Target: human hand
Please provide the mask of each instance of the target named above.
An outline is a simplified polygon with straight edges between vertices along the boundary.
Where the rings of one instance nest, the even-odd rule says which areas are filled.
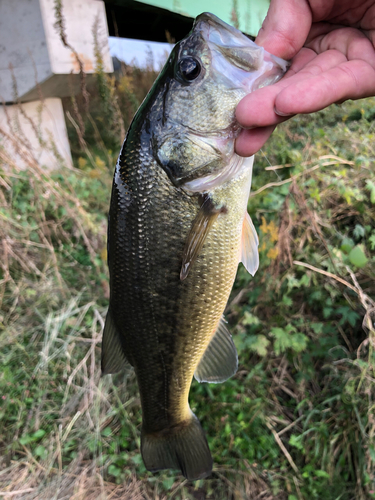
[[[375,0],[286,0],[271,0],[269,11],[256,40],[257,44],[263,46],[267,51],[285,59],[292,59],[291,67],[283,79],[273,85],[259,89],[245,97],[239,104],[236,111],[237,120],[244,128],[236,142],[236,152],[242,156],[250,156],[260,149],[278,124],[298,113],[311,113],[322,109],[335,102],[342,102],[348,99],[358,99],[375,95]]]

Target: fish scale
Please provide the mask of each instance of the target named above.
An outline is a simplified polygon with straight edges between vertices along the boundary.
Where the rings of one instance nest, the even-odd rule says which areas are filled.
[[[109,216],[108,255],[111,296],[102,342],[102,374],[119,372],[128,361],[134,368],[140,392],[142,411],[141,451],[147,469],[153,471],[165,468],[179,468],[188,479],[205,478],[212,470],[212,459],[201,425],[189,407],[188,396],[193,376],[199,381],[223,382],[237,371],[237,352],[222,317],[235,277],[239,260],[253,275],[258,265],[258,238],[246,210],[251,181],[252,159],[239,158],[234,152],[234,142],[238,129],[235,119],[235,106],[251,88],[252,82],[262,82],[262,76],[269,82],[278,79],[286,68],[285,63],[269,55],[234,28],[227,25],[211,14],[203,14],[197,18],[191,34],[175,47],[166,65],[133,120],[116,165]],[[236,41],[233,58],[228,42],[231,36]],[[246,57],[240,60],[239,43],[245,47]],[[229,70],[217,71],[225,66],[225,56],[230,58]],[[217,50],[218,42],[225,44],[223,50]],[[257,57],[249,58],[248,51],[256,53]]]

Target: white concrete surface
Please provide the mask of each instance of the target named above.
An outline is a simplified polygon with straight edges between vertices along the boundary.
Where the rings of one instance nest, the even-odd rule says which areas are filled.
[[[109,49],[108,38],[109,37],[104,2],[101,0],[63,0],[63,15],[65,19],[65,24],[67,39],[70,44],[78,54],[83,64],[85,73],[93,73],[95,69],[94,40],[93,30],[95,24],[97,24],[99,44],[103,58],[105,72],[113,72],[112,62]],[[55,21],[54,6],[54,0],[39,0],[50,60],[52,73],[57,74],[79,73],[79,66],[74,55],[68,48],[64,47],[54,26]]]
[[[63,97],[71,94],[71,87],[69,83],[70,73],[77,75],[79,71],[79,66],[73,53],[64,46],[55,28],[54,0],[0,0],[0,99],[8,103],[14,101],[14,81],[16,82],[18,95],[21,101],[25,101],[38,99],[37,81],[45,97]],[[109,50],[107,25],[104,2],[100,0],[63,0],[63,13],[68,42],[78,54],[83,63],[85,72],[94,73],[95,65],[93,28],[96,21],[98,25],[99,41],[104,62],[105,72],[112,72],[113,68]]]
[[[12,73],[17,84],[18,92],[20,97],[35,86],[35,74],[33,63],[35,63],[40,83],[52,76],[50,65],[50,57],[48,52],[44,28],[38,0],[18,1],[0,0],[0,99],[8,102],[14,100]],[[13,71],[8,67],[12,65]]]
[[[49,98],[42,101],[24,102],[21,106],[15,105],[0,106],[0,146],[20,168],[27,168],[27,163],[19,153],[12,140],[8,139],[7,134],[12,137],[36,159],[40,167],[48,169],[55,169],[61,167],[61,161],[58,157],[59,154],[63,159],[66,165],[72,165],[72,161],[61,99],[57,98]],[[58,155],[53,151],[57,149]]]
[[[59,167],[59,162],[53,152],[54,145],[67,164],[71,164],[71,157],[61,98],[80,90],[79,65],[73,51],[64,46],[54,25],[56,21],[54,0],[0,0],[0,128],[6,133],[0,135],[0,147],[4,147],[15,163],[22,169],[27,165],[5,134],[17,137],[18,143],[27,147],[39,164],[51,169]],[[104,64],[104,71],[112,72],[113,68],[108,41],[108,30],[104,2],[100,0],[62,0],[65,31],[68,43],[73,47],[83,64],[84,71],[89,75],[95,72],[94,24],[97,26],[98,41]],[[22,101],[22,113],[19,106],[11,103]],[[45,101],[39,101],[41,92]]]

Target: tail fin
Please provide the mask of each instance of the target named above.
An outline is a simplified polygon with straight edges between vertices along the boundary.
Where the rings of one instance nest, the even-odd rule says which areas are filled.
[[[192,480],[200,479],[209,475],[212,470],[212,458],[204,432],[197,418],[192,414],[191,418],[177,426],[162,431],[157,433],[147,433],[142,430],[142,439],[141,450],[144,463],[147,469],[152,472],[169,468],[176,469],[180,469],[182,473],[187,479]]]

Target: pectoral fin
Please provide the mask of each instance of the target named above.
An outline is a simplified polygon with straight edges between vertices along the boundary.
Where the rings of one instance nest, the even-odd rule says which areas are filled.
[[[110,309],[109,308],[107,315],[103,333],[101,363],[102,375],[118,373],[129,367],[130,364],[123,351],[118,331],[114,323]]]
[[[251,275],[254,276],[259,266],[259,255],[258,250],[259,240],[255,228],[251,219],[247,212],[243,222],[242,232],[241,253],[240,260]]]
[[[186,241],[183,253],[182,263],[180,275],[180,279],[183,280],[187,277],[190,270],[193,264],[200,252],[212,226],[221,211],[225,211],[224,207],[219,209],[214,206],[209,197],[206,197],[193,223]]]
[[[194,376],[198,382],[222,383],[237,372],[238,366],[238,355],[230,333],[226,326],[223,318],[219,321],[219,325],[195,371]]]

